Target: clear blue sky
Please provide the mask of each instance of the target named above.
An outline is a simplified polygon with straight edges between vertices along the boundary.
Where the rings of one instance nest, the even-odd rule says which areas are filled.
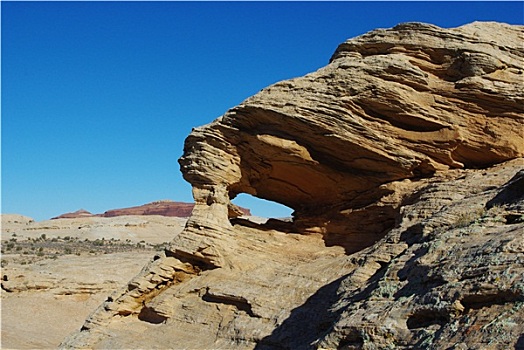
[[[182,154],[184,140],[193,127],[209,123],[230,108],[272,83],[308,73],[325,65],[340,42],[378,27],[387,28],[406,21],[428,22],[444,27],[453,27],[477,20],[494,20],[514,24],[523,24],[523,2],[85,2],[9,2],[1,1],[2,135],[2,212],[24,214],[40,220],[81,208],[97,213],[113,208],[137,205],[160,199],[192,201],[190,186],[182,179],[177,161]],[[245,199],[236,203],[252,208],[255,215],[284,217],[290,213]]]

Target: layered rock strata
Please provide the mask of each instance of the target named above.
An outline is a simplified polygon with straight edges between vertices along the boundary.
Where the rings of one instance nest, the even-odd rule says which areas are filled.
[[[82,330],[66,340],[62,347],[126,348],[130,347],[211,348],[350,348],[504,348],[522,346],[523,297],[522,222],[523,197],[519,169],[523,168],[524,27],[493,23],[474,23],[450,30],[417,22],[374,31],[340,44],[327,66],[305,76],[271,85],[213,122],[189,134],[180,163],[185,179],[192,184],[195,206],[183,232],[176,237],[163,255],[156,256],[124,290],[116,292],[87,320]],[[230,201],[241,192],[284,204],[294,209],[292,222],[270,220],[265,224],[245,223]],[[142,341],[132,335],[145,330],[150,336]]]

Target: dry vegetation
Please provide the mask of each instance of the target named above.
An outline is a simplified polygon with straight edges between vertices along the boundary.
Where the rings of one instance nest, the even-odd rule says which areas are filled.
[[[128,239],[124,241],[115,238],[107,239],[104,238],[92,240],[68,236],[48,238],[45,233],[36,238],[30,238],[18,239],[17,234],[13,233],[10,239],[1,241],[1,252],[3,256],[1,262],[2,267],[6,266],[10,263],[18,263],[22,265],[34,263],[44,259],[57,259],[59,256],[71,254],[80,255],[91,255],[108,254],[121,252],[150,251],[158,251],[162,250],[167,246],[167,242],[160,244],[153,244],[142,241],[135,243]]]

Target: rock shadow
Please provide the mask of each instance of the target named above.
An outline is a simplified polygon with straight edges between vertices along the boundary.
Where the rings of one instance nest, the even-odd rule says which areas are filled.
[[[512,204],[516,203],[524,199],[524,170],[520,170],[506,183],[501,191],[485,205],[487,210],[495,206],[501,205]]]
[[[524,350],[524,334],[522,334],[518,339],[515,345],[515,350]]]
[[[347,276],[344,276],[322,287],[302,305],[294,309],[289,317],[268,336],[260,340],[255,348],[257,350],[273,350],[277,349],[286,350],[305,350],[315,348],[310,344],[328,331],[339,317],[340,311],[331,309],[339,300],[337,292],[342,282]]]
[[[314,342],[325,336],[340,319],[349,305],[365,300],[377,287],[379,282],[384,276],[387,271],[386,263],[369,278],[369,283],[364,289],[358,288],[348,293],[339,294],[339,290],[342,284],[350,274],[345,275],[321,288],[302,305],[292,310],[290,316],[268,336],[260,340],[255,348],[257,350],[305,350],[316,349]],[[340,341],[340,346],[358,345],[362,341],[360,332],[356,329],[347,329]],[[345,300],[341,305],[341,299]]]
[[[255,222],[249,219],[240,217],[236,217],[229,220],[233,226],[238,225],[247,227],[254,228],[264,231],[275,230],[287,233],[295,232],[294,224],[292,220],[287,220],[271,218],[267,219],[264,223]]]

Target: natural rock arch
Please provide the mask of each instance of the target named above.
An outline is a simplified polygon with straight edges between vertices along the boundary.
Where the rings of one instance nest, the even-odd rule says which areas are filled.
[[[410,185],[403,182],[431,176],[437,172],[460,168],[477,168],[522,156],[523,133],[507,133],[521,128],[523,93],[514,82],[521,81],[520,73],[523,51],[519,49],[506,50],[504,45],[512,45],[511,41],[501,41],[501,46],[496,47],[479,39],[465,40],[463,35],[432,36],[439,27],[417,23],[407,23],[385,30],[377,30],[339,45],[328,66],[306,76],[277,83],[264,89],[210,124],[193,130],[186,140],[180,163],[184,178],[194,186],[195,202],[221,203],[226,206],[237,193],[246,193],[294,208],[294,229],[301,233],[322,233],[328,242],[342,244],[350,252],[375,242],[382,232],[393,225],[400,198],[394,198],[395,187]],[[495,27],[518,37],[519,29],[498,24],[486,24]],[[477,23],[460,28],[467,36],[477,30]],[[371,222],[354,223],[374,216]]]

